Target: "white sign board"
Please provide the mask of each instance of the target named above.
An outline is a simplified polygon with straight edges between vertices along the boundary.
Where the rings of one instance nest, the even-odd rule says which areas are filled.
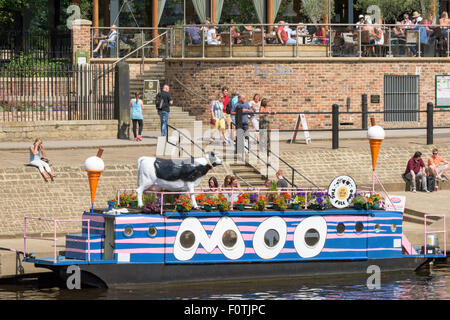
[[[436,96],[435,107],[450,107],[450,75],[436,75],[435,86],[435,90],[436,90],[435,94]]]
[[[306,144],[307,144],[311,143],[311,139],[310,134],[308,130],[308,127],[306,119],[305,114],[300,114],[301,124],[302,122],[302,127],[304,131],[304,133]]]
[[[300,123],[301,123],[303,130],[305,138],[306,144],[312,143],[311,142],[311,138],[308,129],[308,127],[306,119],[305,114],[299,114],[298,118],[297,119],[294,132],[292,137],[290,143],[294,143],[296,139],[297,133],[297,132],[299,129]]]
[[[348,207],[356,193],[357,189],[356,183],[351,177],[347,176],[337,176],[331,183],[328,189],[328,193],[330,198],[331,204],[335,207],[340,209]]]
[[[388,211],[398,211],[403,213],[405,209],[406,205],[406,196],[402,196],[390,195],[389,198],[385,198],[385,210]]]

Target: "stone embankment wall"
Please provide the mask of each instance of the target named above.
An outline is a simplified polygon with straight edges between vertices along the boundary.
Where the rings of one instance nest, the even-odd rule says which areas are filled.
[[[21,167],[0,169],[0,207],[3,208],[0,215],[0,238],[23,237],[25,216],[39,217],[49,219],[80,219],[83,211],[90,211],[90,192],[87,174],[83,167],[51,167],[57,176],[54,181],[45,182],[36,167]],[[103,209],[107,207],[107,201],[117,198],[117,189],[135,189],[137,181],[137,170],[136,165],[106,165],[99,182],[95,200],[95,208]],[[30,221],[27,225],[27,234],[45,235],[53,237],[54,223]],[[202,186],[206,188],[209,177],[213,175],[222,183],[226,174],[230,173],[228,165],[216,168],[203,179]],[[57,223],[57,234],[69,232],[81,232],[81,222],[74,223]]]
[[[328,187],[332,180],[339,175],[348,175],[354,178],[358,186],[371,186],[372,180],[372,163],[369,144],[367,141],[367,147],[355,148],[341,148],[337,150],[325,149],[306,150],[301,152],[282,152],[281,157],[307,177],[317,184],[324,187]],[[401,176],[405,171],[407,162],[413,155],[417,151],[422,152],[422,158],[426,165],[432,150],[435,146],[419,145],[413,145],[405,143],[401,146],[382,146],[378,157],[376,169],[376,174],[387,189],[394,191],[403,191],[406,186]],[[439,155],[445,159],[450,161],[450,145],[435,145],[439,150]],[[310,187],[311,185],[296,174],[295,180],[299,187]],[[291,170],[280,162],[280,167],[283,171],[285,177],[291,180]],[[450,178],[450,171],[446,173]],[[377,190],[382,190],[377,186]]]
[[[52,167],[57,176],[54,182],[45,182],[36,168],[22,166],[20,163],[17,167],[0,169],[0,205],[3,209],[0,215],[0,238],[23,237],[24,217],[29,216],[51,219],[79,219],[83,211],[90,210],[90,193],[87,175],[83,167]],[[306,150],[299,152],[282,152],[281,156],[302,173],[322,187],[328,187],[329,183],[338,175],[348,175],[354,178],[358,186],[371,186],[372,178],[370,151],[368,147],[354,148],[341,148],[337,150],[325,149]],[[404,190],[404,183],[401,176],[405,169],[408,159],[417,151],[422,151],[425,163],[431,152],[433,146],[405,144],[398,146],[382,145],[377,164],[377,175],[389,191]],[[108,200],[115,199],[118,189],[135,189],[137,173],[135,163],[131,165],[117,164],[107,165],[101,176],[97,191],[95,202],[95,208],[106,208]],[[201,187],[207,188],[207,182],[210,176],[215,176],[221,185],[226,174],[233,174],[228,162],[222,166],[216,167],[203,179]],[[44,232],[48,236],[53,233],[53,224],[41,222],[30,222],[27,228],[27,233],[38,234]],[[80,223],[62,223],[57,226],[57,233],[80,232]],[[438,144],[439,154],[445,159],[450,159],[450,144]],[[296,183],[302,188],[311,186],[296,175]],[[279,165],[284,171],[285,177],[290,179],[291,172],[285,166]],[[272,164],[277,165],[274,160]]]

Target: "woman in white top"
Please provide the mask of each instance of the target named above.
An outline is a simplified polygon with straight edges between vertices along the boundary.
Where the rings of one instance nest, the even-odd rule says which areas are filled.
[[[52,173],[50,166],[44,161],[41,158],[45,157],[45,152],[43,144],[41,140],[42,139],[37,138],[32,146],[31,145],[29,149],[30,151],[30,163],[32,166],[36,166],[45,180],[46,182],[50,178],[53,180],[56,176],[56,175]]]
[[[259,94],[255,94],[252,101],[249,102],[249,104],[252,109],[256,114],[252,114],[251,116],[251,120],[253,127],[256,130],[255,135],[257,140],[259,135],[258,133],[259,131],[259,114],[261,103],[261,99]]]
[[[208,28],[206,38],[207,36],[207,44],[210,45],[220,45],[221,43],[221,37],[217,35],[216,34],[216,27],[214,26],[212,26]]]

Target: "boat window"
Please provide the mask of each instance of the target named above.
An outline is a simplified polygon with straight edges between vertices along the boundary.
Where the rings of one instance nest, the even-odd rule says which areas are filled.
[[[358,233],[362,232],[364,228],[364,226],[362,222],[357,222],[355,225],[355,231]]]
[[[305,244],[311,247],[315,246],[319,241],[320,239],[320,235],[318,231],[316,229],[312,228],[310,230],[309,228],[305,234]]]
[[[235,231],[231,230],[226,230],[228,231],[225,231],[222,237],[222,242],[224,246],[230,248],[234,247],[237,241],[237,235]]]
[[[392,232],[396,232],[397,227],[396,224],[392,224],[391,226],[391,230]]]
[[[188,230],[182,233],[180,237],[180,243],[183,248],[188,249],[192,247],[194,245],[195,241],[195,236],[193,232]]]
[[[151,237],[155,237],[157,233],[157,229],[154,227],[149,227],[148,232],[149,236]]]
[[[376,224],[374,228],[375,232],[377,233],[381,231],[380,225],[378,224]]]
[[[267,230],[264,236],[264,240],[265,244],[269,247],[273,247],[277,245],[280,239],[279,234],[276,230],[272,229],[268,229],[270,230]]]
[[[134,231],[132,227],[131,226],[127,226],[124,230],[124,235],[128,237],[131,237],[133,235]]]
[[[344,223],[338,223],[337,228],[337,233],[341,234],[344,233],[345,229],[345,227]]]

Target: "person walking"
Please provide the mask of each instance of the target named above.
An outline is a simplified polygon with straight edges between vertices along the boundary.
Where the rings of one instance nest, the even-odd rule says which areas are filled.
[[[170,109],[170,105],[173,105],[173,101],[171,96],[169,92],[170,88],[168,84],[164,85],[162,91],[157,94],[156,99],[156,107],[158,110],[158,115],[160,116],[161,126],[161,136],[166,136],[167,134],[167,128],[169,117]]]
[[[50,178],[53,180],[56,176],[51,170],[51,169],[47,162],[46,162],[41,159],[45,157],[45,151],[44,146],[41,139],[37,138],[36,140],[35,138],[34,144],[29,148],[30,154],[30,160],[29,164],[38,168],[41,174],[45,180],[46,182]]]
[[[133,129],[134,141],[142,141],[143,118],[143,110],[144,108],[142,99],[141,101],[141,96],[139,92],[135,92],[135,98],[130,100],[131,117],[133,126]],[[139,132],[137,135],[137,123],[139,126]]]
[[[255,131],[255,136],[256,140],[259,140],[259,114],[261,103],[261,99],[259,94],[255,94],[252,101],[248,102],[252,110],[255,114],[250,115],[251,122]]]
[[[225,136],[225,120],[223,110],[223,98],[224,98],[223,94],[219,94],[218,96],[218,100],[216,100],[212,101],[211,106],[211,123],[214,127],[213,131],[211,133],[210,143],[212,143],[214,140],[213,136],[217,129],[219,132],[221,141],[226,141],[224,142],[229,143],[228,139]]]

